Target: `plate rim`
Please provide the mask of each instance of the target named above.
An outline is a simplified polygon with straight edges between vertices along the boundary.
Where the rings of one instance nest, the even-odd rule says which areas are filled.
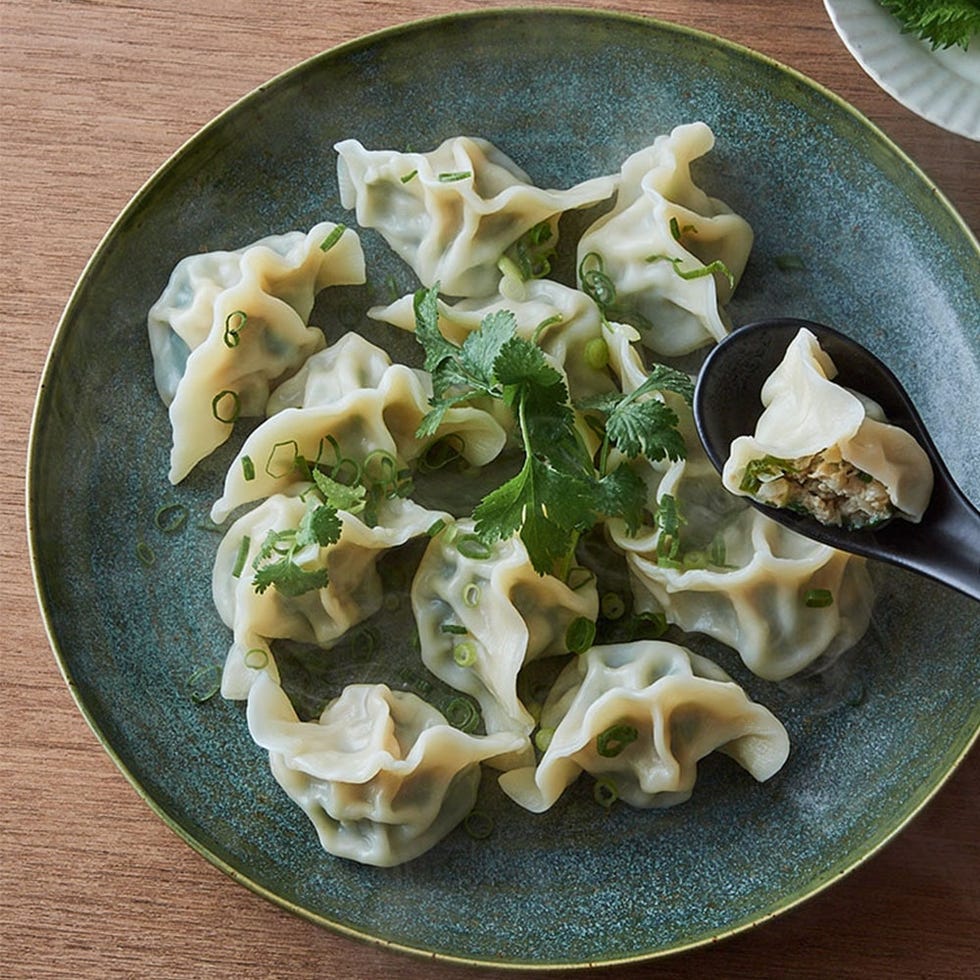
[[[159,819],[206,861],[261,898],[316,925],[361,942],[414,957],[467,966],[491,966],[512,971],[571,970],[642,963],[696,949],[749,930],[800,905],[863,865],[905,829],[951,778],[980,737],[980,705],[971,716],[973,731],[917,805],[879,840],[844,867],[835,867],[778,906],[694,940],[682,940],[663,948],[584,961],[495,959],[428,949],[389,938],[329,918],[283,896],[232,865],[195,836],[155,798],[119,755],[82,696],[55,631],[49,590],[43,579],[36,505],[41,463],[40,450],[46,403],[45,393],[51,386],[59,354],[89,279],[94,275],[118,229],[140,208],[176,162],[206,135],[265,94],[321,62],[363,50],[400,34],[431,31],[451,22],[493,20],[510,15],[547,19],[572,17],[603,22],[617,21],[698,41],[775,70],[830,102],[852,118],[929,191],[932,198],[942,207],[980,259],[978,238],[940,188],[897,143],[853,105],[808,75],[751,47],[699,28],[631,12],[562,5],[544,7],[511,5],[443,13],[405,20],[346,40],[309,56],[260,83],[218,112],[167,156],[134,193],[107,228],[74,283],[47,350],[30,420],[25,485],[25,507],[31,576],[48,643],[73,701],[101,746],[139,796]]]

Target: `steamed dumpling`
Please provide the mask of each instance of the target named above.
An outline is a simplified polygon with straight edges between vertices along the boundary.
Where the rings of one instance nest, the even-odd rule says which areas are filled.
[[[430,153],[366,150],[357,140],[349,139],[336,144],[342,206],[355,209],[360,226],[377,229],[397,254],[410,265],[426,288],[439,282],[441,291],[450,296],[481,297],[494,293],[501,278],[497,265],[506,250],[527,231],[567,210],[589,206],[611,197],[617,183],[614,177],[593,178],[564,191],[536,188],[517,164],[486,140],[462,136],[448,139]]]
[[[810,330],[801,329],[789,346],[781,363],[765,382],[761,395],[765,409],[752,436],[741,436],[734,441],[722,477],[728,490],[776,507],[789,507],[807,512],[823,523],[859,528],[898,516],[917,523],[925,511],[933,487],[933,473],[927,454],[907,431],[887,423],[878,404],[833,382],[838,370]]]
[[[474,541],[472,521],[461,521],[432,539],[419,565],[410,594],[418,627],[422,660],[435,675],[454,688],[472,696],[480,705],[487,731],[514,731],[526,737],[534,728],[534,720],[517,693],[517,676],[524,665],[534,659],[567,652],[566,633],[573,620],[583,617],[594,620],[598,613],[598,595],[593,581],[576,590],[551,575],[540,576],[532,566],[523,542],[516,536],[496,543],[491,549]]]
[[[267,671],[276,679],[278,675],[270,644],[276,638],[316,644],[327,650],[349,629],[380,610],[383,600],[383,586],[375,565],[385,552],[425,533],[436,521],[450,517],[447,513],[427,510],[408,499],[394,497],[380,502],[376,524],[368,526],[360,516],[339,510],[342,531],[339,540],[325,547],[311,546],[296,557],[305,570],[326,569],[328,584],[293,596],[282,593],[274,585],[259,594],[254,587],[253,563],[271,532],[289,532],[299,527],[311,504],[303,500],[311,485],[298,483],[282,494],[275,494],[233,523],[219,546],[212,573],[212,594],[218,613],[234,635],[224,664],[221,691],[224,697],[238,700],[246,697],[259,672]]]
[[[789,740],[784,727],[767,708],[751,701],[743,690],[715,664],[675,644],[652,640],[596,647],[571,662],[560,675],[542,710],[541,727],[552,735],[538,765],[510,770],[499,777],[499,785],[511,798],[533,813],[547,810],[583,771],[605,780],[618,799],[640,808],[671,806],[689,799],[696,781],[698,760],[716,750],[728,755],[759,781],[767,780],[781,768],[789,753]]]
[[[189,256],[176,265],[166,289],[148,313],[148,328],[158,391],[169,410],[173,439],[169,477],[173,484],[183,479],[195,465],[228,439],[238,417],[263,416],[271,388],[293,373],[326,342],[321,331],[307,324],[317,293],[326,286],[365,282],[364,261],[359,239],[353,231],[325,221],[305,233],[297,231],[266,237],[242,249]]]
[[[601,272],[615,292],[607,317],[643,324],[642,343],[660,355],[677,356],[724,337],[728,329],[722,311],[743,272],[753,241],[752,228],[723,202],[709,196],[692,181],[690,163],[713,149],[714,135],[706,124],[698,122],[676,127],[670,134],[659,136],[652,145],[632,155],[623,165],[614,209],[598,219],[580,239],[577,252],[580,274]],[[710,271],[716,261],[725,267]]]
[[[284,691],[267,675],[254,684],[248,699],[247,718],[252,739],[269,753],[271,769],[278,783],[315,825],[322,846],[330,854],[373,866],[388,867],[414,859],[435,845],[468,815],[476,800],[480,778],[480,762],[514,749],[518,740],[510,734],[470,735],[450,726],[440,712],[412,693],[393,691],[385,685],[352,684],[328,704],[317,721],[300,722]]]

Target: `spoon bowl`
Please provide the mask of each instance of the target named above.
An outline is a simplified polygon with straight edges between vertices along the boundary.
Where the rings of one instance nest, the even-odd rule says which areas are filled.
[[[764,382],[782,360],[788,346],[801,328],[810,330],[838,369],[834,382],[877,401],[889,422],[909,432],[927,453],[934,471],[934,486],[929,504],[919,524],[896,518],[869,528],[853,529],[822,524],[813,517],[783,508],[773,508],[750,499],[751,504],[774,520],[800,534],[844,551],[885,561],[927,576],[980,601],[980,514],[955,483],[907,392],[889,368],[870,351],[835,329],[810,321],[788,317],[758,321],[736,329],[710,352],[701,369],[695,389],[694,414],[698,434],[711,463],[721,472],[728,458],[732,441],[739,436],[752,434],[763,411],[760,395]]]

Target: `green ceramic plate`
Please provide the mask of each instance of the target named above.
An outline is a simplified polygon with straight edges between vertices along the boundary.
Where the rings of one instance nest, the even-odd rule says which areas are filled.
[[[645,19],[578,10],[484,11],[408,25],[338,47],[285,73],[218,117],[161,169],[121,215],[88,265],[58,329],[38,402],[29,471],[31,534],[38,589],[57,657],[80,707],[107,749],[153,809],[208,859],[256,891],[320,924],[392,947],[470,961],[539,966],[618,962],[680,950],[750,926],[818,891],[882,846],[937,789],[971,744],[980,724],[980,606],[893,569],[876,569],[880,595],[873,627],[841,669],[820,681],[779,687],[750,678],[730,651],[694,637],[690,645],[714,657],[785,721],[795,748],[782,774],[760,787],[724,758],[705,760],[691,802],[664,812],[600,811],[583,779],[546,815],[534,817],[507,802],[488,775],[479,804],[496,818],[494,835],[479,843],[458,830],[426,857],[391,871],[362,867],[325,856],[303,814],[284,798],[249,738],[240,704],[192,700],[185,681],[197,666],[220,663],[230,639],[210,603],[210,569],[218,538],[200,528],[237,442],[227,446],[175,490],[166,482],[169,420],[153,389],[145,316],[180,257],[340,217],[332,144],[351,135],[370,147],[427,148],[453,134],[484,135],[523,165],[540,185],[560,187],[617,169],[623,158],[675,124],[702,118],[717,132],[718,147],[696,172],[700,181],[753,223],[758,241],[733,311],[737,323],[768,314],[808,317],[846,328],[891,363],[911,391],[967,494],[980,499],[980,440],[953,417],[980,403],[980,258],[975,240],[925,176],[886,138],[840,100],[792,71],[720,39]],[[388,276],[406,291],[413,279],[372,233],[363,235],[374,287],[332,291],[313,316],[331,335],[362,322],[361,309],[388,296]],[[405,651],[384,637],[377,651],[351,665],[352,680],[395,680]],[[153,521],[158,507],[174,500],[193,515],[182,531],[167,535]],[[781,273],[774,258],[789,252],[803,257],[805,270]],[[157,563],[146,569],[135,556],[138,541],[152,547]]]

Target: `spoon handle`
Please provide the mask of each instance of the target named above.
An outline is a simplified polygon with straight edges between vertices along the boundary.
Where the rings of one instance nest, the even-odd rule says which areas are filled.
[[[920,525],[898,529],[891,525],[888,530],[898,534],[893,544],[897,563],[949,586],[975,599],[980,600],[980,512],[973,506],[947,473],[939,474],[929,506]]]

